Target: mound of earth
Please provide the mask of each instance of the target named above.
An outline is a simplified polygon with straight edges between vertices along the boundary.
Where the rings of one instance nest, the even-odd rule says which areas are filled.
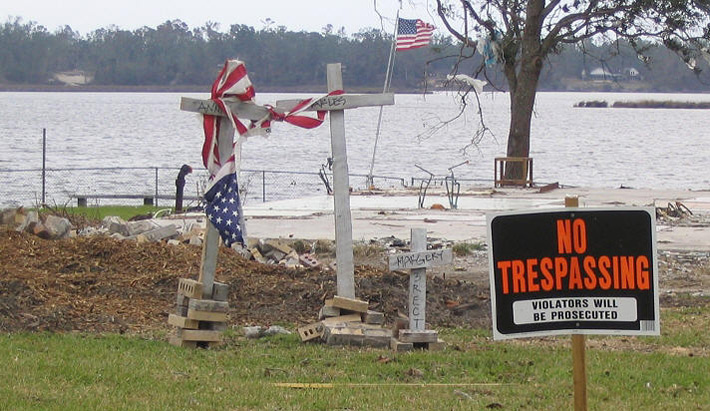
[[[0,332],[29,330],[138,333],[169,328],[166,317],[175,310],[176,290],[178,278],[198,278],[202,247],[125,241],[99,236],[50,241],[4,228],[0,234]],[[306,324],[315,321],[318,311],[326,298],[331,298],[335,292],[335,273],[329,269],[296,269],[247,261],[231,249],[221,248],[219,253],[216,280],[229,284],[230,325],[268,325],[274,323]],[[487,284],[435,276],[428,281],[427,318],[432,327],[490,326],[490,309]],[[368,266],[357,266],[355,275],[357,297],[370,302],[370,309],[384,312],[389,322],[401,312],[406,312],[408,292],[408,276]]]

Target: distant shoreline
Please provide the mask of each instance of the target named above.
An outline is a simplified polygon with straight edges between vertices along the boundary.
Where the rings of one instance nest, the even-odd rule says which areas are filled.
[[[111,85],[79,85],[75,86],[59,85],[52,85],[4,84],[0,84],[0,92],[93,92],[97,93],[114,92],[147,93],[209,93],[212,85],[177,85],[171,86],[149,85],[133,86]],[[257,93],[327,93],[326,86],[300,86],[256,87]],[[382,93],[382,87],[350,87],[345,91],[359,93]],[[394,88],[392,92],[403,94],[420,94],[425,91],[412,89],[398,89]]]

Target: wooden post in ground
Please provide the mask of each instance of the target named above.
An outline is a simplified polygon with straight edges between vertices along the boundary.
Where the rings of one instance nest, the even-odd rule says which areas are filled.
[[[389,266],[390,270],[410,269],[409,296],[409,329],[398,329],[398,335],[393,335],[392,347],[396,350],[407,349],[403,345],[415,346],[420,344],[430,349],[439,344],[438,334],[435,330],[426,330],[426,268],[431,267],[451,264],[453,260],[453,254],[451,249],[427,250],[426,228],[413,228],[411,232],[411,252],[407,253],[391,255],[389,259]]]
[[[212,298],[220,236],[218,231],[207,218],[206,227],[205,240],[203,244],[202,256],[199,276],[198,281],[203,284],[203,298],[208,300]],[[221,159],[227,159],[232,155],[233,147],[233,139],[235,131],[230,121],[221,121],[219,135],[219,154]],[[247,235],[242,224],[243,236]]]
[[[411,330],[422,331],[425,329],[426,297],[426,268],[416,268],[411,270],[409,284],[409,326]],[[411,230],[411,251],[414,252],[426,251],[426,228],[416,228]]]
[[[335,110],[330,112],[331,149],[333,161],[334,209],[336,247],[337,295],[348,298],[354,299],[355,295],[352,228],[349,192],[349,181],[344,120],[344,110]],[[343,89],[341,63],[327,65],[327,84],[329,92]]]
[[[575,411],[587,411],[587,390],[585,347],[585,335],[581,334],[572,334],[573,377],[574,393],[574,407]],[[579,201],[577,196],[567,196],[565,199],[565,207],[579,207]]]

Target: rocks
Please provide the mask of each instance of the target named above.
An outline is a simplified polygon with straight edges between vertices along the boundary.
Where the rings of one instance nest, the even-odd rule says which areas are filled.
[[[71,222],[65,218],[50,214],[46,214],[41,216],[35,211],[26,212],[23,208],[2,210],[0,217],[3,225],[8,225],[21,232],[27,232],[45,239],[55,239],[66,238],[73,234],[71,230],[72,226]]]

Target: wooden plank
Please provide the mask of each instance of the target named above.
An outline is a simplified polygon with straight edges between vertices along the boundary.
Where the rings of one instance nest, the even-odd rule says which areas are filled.
[[[363,107],[394,105],[394,93],[385,93],[383,94],[346,94],[322,97],[316,101],[305,111],[321,111],[344,110]],[[275,106],[280,110],[286,112],[291,110],[303,100],[291,99],[289,100],[277,100]]]
[[[328,299],[325,301],[325,305],[356,312],[361,313],[366,313],[368,310],[369,304],[368,302],[352,298],[347,298],[339,295],[335,295],[333,299]]]
[[[180,278],[178,284],[178,294],[182,295],[189,298],[201,298],[203,293],[203,284],[200,282],[192,279]]]
[[[390,342],[390,348],[395,351],[398,352],[412,351],[414,347],[413,343],[407,343],[399,341],[398,339],[393,337]]]
[[[177,337],[182,339],[184,341],[194,341],[203,342],[201,341],[209,342],[213,341],[217,342],[222,340],[223,333],[221,331],[203,330],[199,330],[177,329]]]
[[[180,103],[180,109],[184,111],[193,112],[204,114],[220,116],[227,116],[214,101],[210,100],[182,97]],[[252,120],[260,120],[271,113],[265,107],[250,103],[242,102],[228,102],[227,106],[241,118]]]
[[[452,249],[440,249],[436,250],[429,250],[414,252],[394,254],[389,256],[389,269],[393,271],[396,270],[423,268],[433,267],[447,265],[453,263],[453,254]]]
[[[425,330],[426,298],[426,268],[411,269],[409,285],[409,321],[410,329],[415,330]],[[411,231],[411,248],[413,252],[419,252],[426,251],[426,229],[422,228],[413,228]],[[404,341],[407,342],[414,342],[412,341]]]
[[[354,265],[353,256],[352,225],[349,192],[349,180],[345,131],[344,110],[330,111],[331,150],[333,161],[334,209],[334,213],[336,248],[336,259],[337,295],[355,299]],[[342,90],[343,86],[341,70],[341,64],[327,64],[327,77],[328,91]]]
[[[398,339],[402,342],[421,343],[434,343],[438,341],[438,335],[437,331],[433,330],[421,330],[403,329],[399,331],[399,335]]]
[[[226,313],[229,308],[229,304],[225,301],[221,301],[201,299],[190,299],[189,304],[189,310],[199,311],[214,312]]]
[[[220,322],[227,322],[227,313],[221,312],[210,312],[204,311],[188,310],[187,314],[187,318],[201,321]]]
[[[169,343],[172,345],[180,347],[189,348],[197,348],[197,342],[195,341],[187,341],[175,335],[174,335],[169,338]]]
[[[195,329],[199,329],[199,321],[197,320],[190,319],[186,317],[173,314],[169,314],[168,320],[168,324],[173,325],[180,328]]]

